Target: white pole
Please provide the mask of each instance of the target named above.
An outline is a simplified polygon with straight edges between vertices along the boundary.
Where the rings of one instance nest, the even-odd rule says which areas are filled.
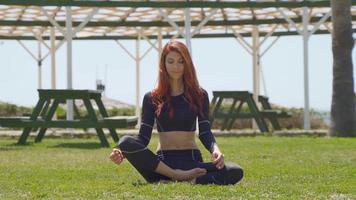
[[[190,10],[189,8],[185,8],[185,33],[184,37],[185,35],[186,44],[191,55],[192,56],[191,38],[191,32],[190,34],[191,25]]]
[[[309,82],[308,63],[308,42],[309,38],[308,25],[309,22],[308,9],[307,7],[303,7],[303,43],[304,63],[304,129],[306,130],[310,130],[310,124],[309,105]]]
[[[162,29],[160,28],[158,28],[158,33],[157,37],[158,43],[158,57],[157,68],[159,68],[160,59],[163,47],[162,46],[162,37],[163,39],[162,34]]]
[[[141,32],[139,32],[138,35],[138,37],[136,41],[136,59],[135,57],[136,65],[136,115],[138,118],[138,122],[137,127],[139,127],[141,123],[140,105],[140,48]]]
[[[55,44],[55,28],[53,27],[52,26],[50,30],[51,36],[50,34],[51,44],[50,52],[51,54],[51,87],[52,89],[56,89],[56,64],[55,51],[56,53]]]
[[[71,11],[71,7],[66,6],[66,29],[67,49],[67,89],[71,89],[73,88],[72,81],[72,24]],[[67,117],[66,115],[67,120],[73,120],[73,100],[67,100]]]
[[[252,48],[253,68],[253,97],[258,107],[258,96],[260,93],[260,82],[259,55],[259,35],[258,28],[257,26],[253,26],[252,35]],[[258,128],[256,123],[253,119],[252,127],[255,131]]]
[[[260,93],[260,82],[259,57],[259,34],[257,26],[253,26],[252,37],[253,37],[252,40],[253,66],[253,97],[256,102],[257,102],[258,98],[258,96]]]
[[[158,34],[157,38],[158,42],[158,59],[159,57],[158,62],[159,63],[160,56],[162,51],[162,32],[161,28],[158,28]]]
[[[52,26],[50,29],[50,39],[51,43],[50,47],[51,63],[51,87],[52,89],[56,89],[56,64],[55,57],[56,47],[55,43],[56,39],[55,31],[55,27]],[[56,111],[52,119],[57,119],[57,115]]]
[[[42,89],[42,62],[41,47],[41,41],[38,41],[38,60],[37,58],[38,66],[38,89]]]

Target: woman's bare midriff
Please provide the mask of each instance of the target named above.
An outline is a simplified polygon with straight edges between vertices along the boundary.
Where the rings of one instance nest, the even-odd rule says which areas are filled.
[[[159,141],[160,141],[158,145],[157,150],[171,150],[194,149],[198,149],[198,147],[195,141],[195,132],[193,131],[170,131],[168,132],[159,132]]]

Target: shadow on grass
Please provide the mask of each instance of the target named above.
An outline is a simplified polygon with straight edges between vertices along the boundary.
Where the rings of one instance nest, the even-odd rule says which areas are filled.
[[[100,142],[71,142],[63,143],[59,142],[53,143],[54,142],[43,143],[39,142],[29,141],[24,144],[17,144],[19,143],[12,141],[0,142],[0,143],[0,152],[3,151],[21,150],[25,148],[31,147],[50,148],[67,148],[86,149],[95,149],[106,148],[101,146]],[[108,148],[114,148],[112,147],[114,146],[110,147]]]
[[[69,148],[86,149],[96,149],[105,148],[103,147],[102,147],[100,143],[92,142],[88,143],[62,143],[54,145],[55,146],[51,146],[48,148]]]
[[[7,144],[3,145],[0,145],[0,151],[6,151],[21,150],[24,148],[31,146],[35,145],[34,144],[33,142],[28,142],[24,144],[19,144],[16,142],[14,143]]]
[[[135,180],[137,181],[133,181],[131,184],[136,187],[147,186],[153,185],[166,184],[173,184],[177,181],[167,180],[163,180],[156,182],[150,183],[145,181],[139,180]]]

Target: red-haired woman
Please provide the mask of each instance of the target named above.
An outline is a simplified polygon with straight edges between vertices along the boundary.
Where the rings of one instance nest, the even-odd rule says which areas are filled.
[[[190,55],[186,46],[182,43],[178,41],[171,41],[164,46],[160,60],[159,69],[158,86],[151,92],[147,92],[143,98],[142,119],[138,136],[123,136],[118,143],[118,148],[114,149],[109,158],[115,163],[120,164],[125,157],[148,182],[157,182],[163,180],[171,180],[188,181],[198,184],[217,184],[221,185],[234,184],[240,181],[243,176],[243,170],[237,164],[231,163],[225,163],[224,156],[221,152],[210,129],[209,115],[209,98],[207,92],[199,86],[194,66]],[[199,129],[199,138],[205,147],[211,154],[212,162],[203,162],[202,156],[195,141],[196,119],[198,117]],[[146,147],[150,140],[155,119],[159,136],[159,143],[156,155]]]

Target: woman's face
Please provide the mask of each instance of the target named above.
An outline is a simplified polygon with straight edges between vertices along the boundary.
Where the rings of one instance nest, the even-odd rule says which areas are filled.
[[[166,69],[171,80],[172,79],[177,80],[181,79],[184,73],[184,61],[180,54],[178,52],[172,51],[168,53],[166,57],[165,62]]]

